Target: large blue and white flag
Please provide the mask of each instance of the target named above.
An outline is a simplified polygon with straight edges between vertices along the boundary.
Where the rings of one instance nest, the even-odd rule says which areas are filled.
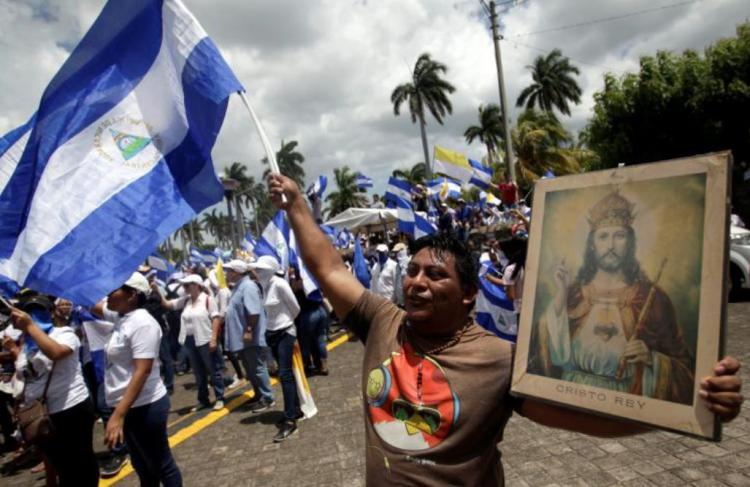
[[[0,194],[2,194],[6,186],[14,173],[19,162],[24,152],[36,119],[36,113],[27,123],[17,128],[0,138]]]
[[[491,167],[484,166],[479,162],[469,158],[468,160],[472,168],[472,176],[468,183],[475,186],[481,190],[486,190],[490,188],[492,184],[493,171]]]
[[[365,189],[373,187],[373,180],[369,177],[359,172],[355,173],[355,183],[359,189]]]
[[[24,150],[13,173],[0,194],[0,274],[22,285],[63,297],[82,304],[92,304],[122,283],[159,243],[203,209],[220,201],[224,190],[214,171],[210,153],[224,118],[229,95],[243,88],[197,20],[179,0],[131,0],[108,2],[94,24],[46,88]]]
[[[513,302],[508,298],[502,287],[491,282],[483,275],[479,279],[479,292],[477,296],[476,307],[476,322],[489,331],[502,338],[515,342],[518,330],[517,319],[514,310]]]
[[[364,256],[358,237],[355,241],[353,256],[353,269],[355,276],[365,288],[369,289],[371,282],[371,276],[368,264]]]
[[[327,187],[327,178],[325,175],[321,175],[307,190],[306,193],[308,197],[312,197],[312,195],[316,195],[320,199],[322,198],[325,191]]]
[[[311,299],[321,301],[322,297],[317,283],[302,261],[294,233],[291,230],[284,211],[279,210],[263,231],[261,236],[257,241],[254,252],[256,257],[269,255],[275,258],[288,277],[286,271],[289,267],[293,267],[301,278],[306,296]]]
[[[256,241],[250,231],[247,231],[246,234],[241,243],[241,247],[244,251],[249,252],[253,252],[256,245]]]
[[[388,181],[388,185],[386,189],[385,196],[386,201],[392,202],[395,206],[397,202],[397,196],[410,202],[411,198],[412,188],[409,182],[391,176]]]

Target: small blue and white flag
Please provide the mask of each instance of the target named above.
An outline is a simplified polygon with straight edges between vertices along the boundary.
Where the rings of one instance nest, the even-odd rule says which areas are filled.
[[[253,252],[256,245],[256,241],[249,230],[245,235],[241,243],[241,247],[244,251],[249,252]]]
[[[472,168],[472,176],[468,183],[475,186],[481,190],[486,190],[490,188],[492,184],[493,171],[491,167],[486,167],[479,162],[469,158],[468,160]]]
[[[349,248],[350,244],[353,242],[354,238],[350,231],[345,228],[338,232],[336,241],[335,246],[341,249]]]
[[[415,213],[415,231],[414,236],[416,240],[420,238],[428,235],[432,235],[438,232],[437,226],[433,223],[428,220],[417,213]]]
[[[336,245],[337,241],[337,232],[335,228],[329,225],[321,224],[319,226],[323,233],[328,237],[332,244]]]
[[[173,265],[166,259],[159,255],[153,254],[147,257],[147,263],[151,268],[156,270],[156,274],[158,279],[162,281],[166,281],[168,277],[175,269]]]
[[[286,271],[289,267],[293,267],[302,280],[304,293],[310,299],[322,302],[322,296],[317,283],[302,261],[295,237],[289,225],[284,210],[279,210],[264,230],[255,247],[254,254],[258,257],[265,255],[273,256],[277,260],[287,276]]]
[[[369,177],[359,172],[355,173],[355,183],[359,189],[365,189],[373,187],[373,180]]]
[[[321,175],[307,190],[306,193],[308,197],[312,197],[312,195],[316,195],[320,199],[322,199],[324,193],[327,187],[327,178],[325,175]]]
[[[78,305],[73,311],[71,315],[71,323],[76,327],[81,327],[85,334],[89,346],[90,354],[94,367],[97,383],[103,383],[106,366],[106,355],[105,348],[114,329],[114,324],[108,321],[94,317],[88,310]]]
[[[513,303],[507,296],[503,288],[491,282],[483,275],[479,279],[479,292],[477,296],[476,307],[476,322],[489,331],[493,333],[501,338],[515,342],[518,330],[517,321]]]
[[[385,196],[386,201],[389,201],[396,205],[398,196],[410,202],[411,198],[412,188],[409,182],[394,177],[390,177],[388,181],[388,185],[386,189]]]
[[[203,209],[222,200],[223,188],[215,173],[210,154],[224,118],[229,95],[243,88],[205,31],[180,0],[131,0],[108,2],[88,32],[46,88],[24,150],[13,173],[0,192],[0,274],[21,285],[89,305],[120,286],[157,245]]]
[[[191,246],[189,261],[194,264],[211,265],[218,263],[218,258],[214,252],[197,248],[198,247]]]
[[[354,273],[358,280],[365,288],[369,289],[371,282],[371,276],[368,263],[364,256],[359,239],[355,239],[353,258],[353,267]]]
[[[544,173],[544,174],[541,179],[551,179],[555,178],[555,176],[553,172],[549,169]]]
[[[415,214],[411,202],[400,197],[396,197],[396,203],[398,222],[398,227],[400,232],[414,236],[415,230]]]
[[[431,222],[413,210],[413,205],[402,198],[397,198],[397,214],[399,222],[399,231],[410,235],[416,239],[437,233],[437,227]]]
[[[445,177],[439,177],[428,182],[427,187],[430,194],[435,196],[442,201],[444,201],[450,198],[457,199],[461,197],[461,185],[458,181]]]

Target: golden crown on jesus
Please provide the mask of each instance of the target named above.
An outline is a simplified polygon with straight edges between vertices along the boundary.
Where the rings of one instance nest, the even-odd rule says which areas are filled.
[[[633,208],[634,204],[630,202],[622,196],[615,190],[607,195],[594,205],[589,214],[588,220],[592,230],[608,226],[631,226],[634,218]]]

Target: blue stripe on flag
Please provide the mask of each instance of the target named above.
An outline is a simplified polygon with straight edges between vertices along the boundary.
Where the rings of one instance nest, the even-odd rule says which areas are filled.
[[[26,123],[12,130],[0,138],[0,158],[4,155],[8,148],[17,142],[21,137],[32,129],[36,119],[36,114],[34,114]]]
[[[410,201],[412,188],[409,182],[394,177],[390,177],[388,181],[388,185],[386,189],[385,197],[386,201],[389,201],[395,204],[397,199],[395,198],[400,197]]]

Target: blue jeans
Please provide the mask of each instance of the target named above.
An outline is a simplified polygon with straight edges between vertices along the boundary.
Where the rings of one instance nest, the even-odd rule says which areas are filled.
[[[209,350],[209,343],[200,346],[196,346],[194,336],[189,334],[185,339],[184,348],[188,355],[195,379],[198,393],[198,400],[201,404],[206,405],[210,404],[209,399],[208,384],[210,375],[216,400],[224,400],[224,385],[221,370],[217,368]]]
[[[160,342],[159,359],[161,365],[161,369],[164,384],[168,391],[173,391],[174,387],[174,361],[171,353],[169,339],[165,332]]]
[[[284,415],[287,420],[295,420],[301,413],[296,384],[293,372],[292,360],[295,341],[297,338],[283,330],[276,332],[266,332],[266,340],[271,350],[279,365],[279,380],[281,384],[284,401]]]
[[[328,327],[328,316],[324,307],[321,305],[312,309],[302,312],[299,317],[300,326],[299,329],[300,333],[299,340],[302,357],[305,367],[313,363],[310,360],[311,354],[316,366],[320,366],[320,359],[327,359],[327,353],[326,342]]]
[[[141,487],[158,487],[160,483],[167,487],[182,487],[182,477],[170,450],[167,432],[167,420],[170,406],[168,394],[150,404],[132,408],[126,414],[124,424],[124,434],[133,466],[139,478]]]
[[[267,358],[270,354],[269,348],[260,346],[248,346],[238,352],[248,374],[248,378],[252,385],[255,393],[255,398],[262,399],[269,401],[273,400],[273,395],[266,363]]]

